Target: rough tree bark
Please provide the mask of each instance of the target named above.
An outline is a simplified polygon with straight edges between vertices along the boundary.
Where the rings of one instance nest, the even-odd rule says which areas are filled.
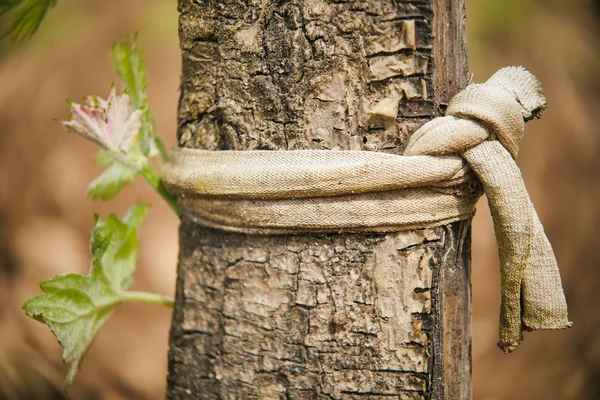
[[[227,233],[200,227],[183,217],[180,233],[180,252],[176,303],[170,340],[168,398],[237,399],[471,399],[470,360],[470,223],[465,221],[438,228],[383,234],[354,234],[259,236]],[[344,0],[180,0],[180,33],[183,61],[178,139],[181,146],[209,149],[355,149],[402,154],[408,135],[429,119],[440,114],[449,98],[467,83],[464,0]],[[397,119],[388,120],[368,113],[383,98],[401,99]]]

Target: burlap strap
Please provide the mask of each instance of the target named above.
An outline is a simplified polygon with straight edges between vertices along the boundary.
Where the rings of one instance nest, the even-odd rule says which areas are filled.
[[[208,151],[181,148],[173,150],[163,176],[168,189],[178,195],[182,212],[200,224],[225,230],[255,234],[288,234],[308,232],[394,231],[442,225],[474,216],[480,181],[488,198],[494,222],[501,264],[502,292],[499,347],[506,352],[514,351],[522,339],[521,329],[559,329],[571,326],[555,257],[531,202],[515,160],[524,132],[524,122],[541,114],[546,106],[539,82],[523,68],[508,67],[499,71],[483,84],[472,84],[456,95],[449,103],[445,117],[436,118],[423,126],[412,135],[403,156],[375,152],[302,150],[292,151]]]

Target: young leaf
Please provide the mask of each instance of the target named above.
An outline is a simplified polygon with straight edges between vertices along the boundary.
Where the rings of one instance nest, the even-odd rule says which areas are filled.
[[[116,196],[123,187],[133,181],[137,174],[137,171],[124,167],[121,164],[113,162],[104,172],[90,183],[89,188],[89,192],[93,199],[97,199],[108,200]]]
[[[145,65],[142,52],[139,48],[136,37],[131,41],[126,41],[113,45],[111,52],[114,67],[118,75],[123,82],[128,92],[131,99],[133,108],[142,112],[142,125],[140,131],[140,149],[145,156],[150,157],[160,154],[163,161],[166,161],[166,152],[164,146],[157,133],[155,124],[149,104],[147,93],[147,86],[145,74]]]
[[[48,9],[56,5],[56,0],[0,0],[0,39],[9,36],[16,40],[22,39],[34,33],[38,28]]]
[[[69,120],[60,122],[71,131],[96,144],[103,149],[96,158],[96,162],[102,166],[107,167],[107,170],[90,184],[90,193],[93,198],[111,199],[127,184],[133,181],[136,175],[146,168],[148,161],[142,154],[137,145],[140,131],[142,112],[131,108],[131,100],[127,94],[117,95],[114,86],[107,100],[97,97],[89,97],[86,104],[80,104],[73,102],[69,102],[71,113]]]
[[[137,260],[138,245],[137,230],[147,210],[147,205],[135,205],[121,221],[115,214],[111,215],[103,222],[96,216],[91,238],[92,262],[91,269],[88,275],[68,274],[58,276],[42,282],[40,286],[44,294],[28,300],[23,307],[27,315],[48,325],[63,347],[63,362],[71,364],[66,381],[66,387],[70,386],[86,352],[89,348],[98,331],[116,306],[121,302],[134,299],[126,289],[130,287]]]
[[[145,69],[142,56],[135,39],[114,45],[112,49],[112,58],[116,69],[126,88],[124,93],[118,95],[113,85],[108,99],[92,96],[87,98],[85,104],[68,102],[71,113],[69,120],[60,122],[72,131],[102,148],[101,152],[96,157],[96,163],[101,166],[107,168],[102,175],[95,179],[89,186],[91,197],[108,200],[116,196],[123,187],[131,182],[139,174],[148,182],[169,205],[178,216],[179,214],[176,198],[166,190],[158,175],[150,166],[149,159],[160,152],[163,162],[167,159],[166,152],[162,143],[158,137],[148,101],[146,90]]]
[[[71,114],[69,120],[60,122],[71,131],[96,144],[115,156],[121,156],[126,159],[130,157],[137,140],[141,124],[142,111],[132,109],[130,97],[126,94],[117,95],[113,86],[107,100],[97,97],[89,97],[86,104],[80,104],[70,101],[69,103]]]

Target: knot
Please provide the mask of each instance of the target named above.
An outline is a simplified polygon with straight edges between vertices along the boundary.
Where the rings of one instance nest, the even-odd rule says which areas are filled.
[[[525,121],[540,116],[546,104],[539,82],[523,68],[510,67],[500,70],[485,83],[469,85],[449,102],[446,116],[433,119],[412,135],[403,156],[378,152],[342,150],[246,151],[213,151],[179,148],[170,151],[169,162],[163,169],[163,180],[168,190],[177,196],[183,215],[204,226],[249,234],[282,234],[362,232],[389,232],[437,226],[472,218],[480,191],[465,191],[466,184],[478,179],[484,188],[493,218],[501,265],[502,293],[499,346],[506,352],[514,350],[522,339],[521,329],[558,329],[570,326],[565,300],[554,254],[527,193],[519,170],[515,162],[523,136]]]
[[[440,155],[457,154],[462,156],[481,182],[487,197],[493,219],[501,267],[502,291],[499,347],[506,352],[514,351],[522,339],[522,329],[559,329],[571,326],[567,318],[567,309],[555,256],[527,192],[520,171],[515,162],[523,137],[525,120],[541,116],[546,104],[540,84],[534,76],[522,68],[510,67],[499,71],[483,84],[472,84],[452,98],[447,107],[446,116],[432,120],[415,132],[408,143],[405,155]]]
[[[487,140],[498,140],[515,160],[523,138],[525,121],[533,117],[539,117],[545,108],[546,103],[539,81],[530,73],[522,67],[506,67],[494,74],[485,84],[471,84],[451,99],[446,110],[446,116],[437,118],[427,123],[413,134],[403,155],[441,155],[456,154],[473,147]]]

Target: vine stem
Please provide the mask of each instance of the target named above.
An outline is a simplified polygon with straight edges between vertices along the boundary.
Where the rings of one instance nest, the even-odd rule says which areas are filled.
[[[165,296],[153,293],[134,291],[125,291],[120,294],[121,301],[134,302],[138,302],[152,304],[160,305],[172,308],[175,302],[173,298],[168,296]]]
[[[177,205],[177,200],[175,196],[168,192],[158,174],[149,166],[146,166],[139,171],[142,176],[157,192],[167,203],[175,213],[180,218],[180,211]]]
[[[146,180],[167,203],[177,216],[181,217],[180,211],[177,205],[177,199],[175,196],[168,192],[161,179],[157,173],[153,170],[148,161],[143,166],[137,165],[129,160],[128,158],[117,150],[111,149],[108,150],[118,163],[126,167],[136,171]]]

